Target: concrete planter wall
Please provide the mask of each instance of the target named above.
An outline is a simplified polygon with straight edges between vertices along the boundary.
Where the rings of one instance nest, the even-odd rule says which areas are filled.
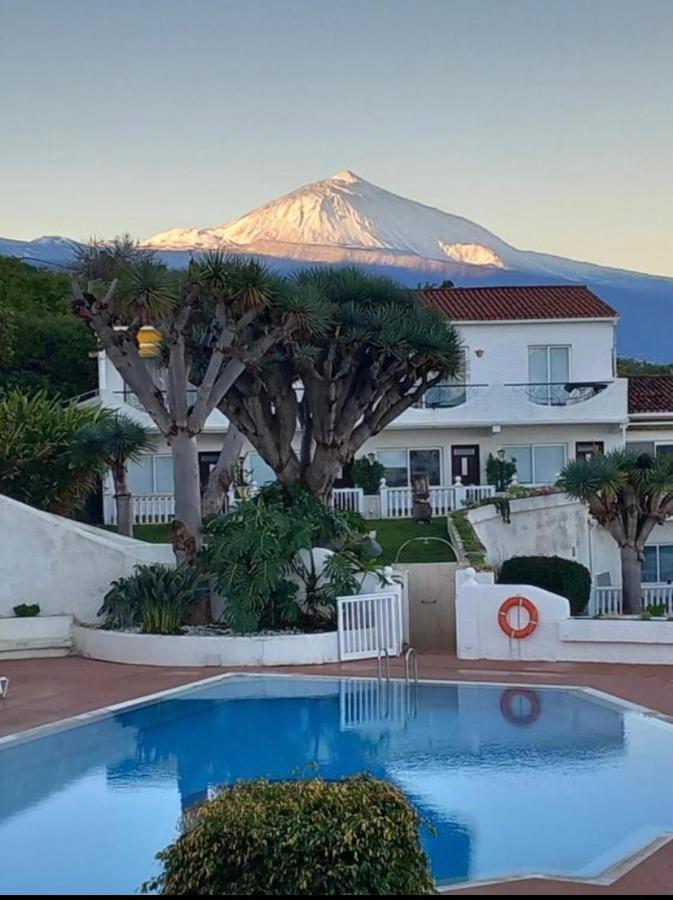
[[[339,660],[337,633],[259,636],[205,636],[189,635],[169,636],[133,634],[75,626],[73,632],[75,649],[79,655],[104,661],[144,665],[201,667],[206,666],[231,667],[321,664]]]
[[[43,656],[47,657],[64,656],[69,653],[72,645],[72,616],[68,615],[50,616],[0,618],[0,659],[19,659]]]

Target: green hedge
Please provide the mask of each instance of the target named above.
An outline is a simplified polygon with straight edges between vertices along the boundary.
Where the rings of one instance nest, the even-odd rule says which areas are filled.
[[[229,786],[186,815],[184,833],[157,857],[163,865],[163,873],[142,889],[167,895],[424,895],[436,893],[428,864],[419,842],[419,818],[398,788],[367,776],[359,776],[336,782],[315,780],[271,783],[263,780]]]
[[[575,561],[555,556],[521,556],[512,558],[504,562],[500,570],[499,583],[508,584],[526,584],[542,588],[565,597],[569,600],[572,615],[582,615],[586,609],[590,595],[591,581],[590,574],[586,567]]]

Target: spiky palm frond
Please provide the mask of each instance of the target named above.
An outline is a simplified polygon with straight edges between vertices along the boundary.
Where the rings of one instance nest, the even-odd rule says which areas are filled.
[[[323,293],[317,286],[310,284],[297,285],[291,289],[284,291],[279,297],[275,307],[283,314],[283,322],[288,333],[315,338],[325,337],[329,332],[334,320],[332,305],[327,301]]]
[[[170,311],[175,307],[177,300],[177,284],[175,278],[164,265],[153,260],[141,260],[138,264],[124,272],[120,279],[118,293],[119,309],[130,317],[139,316],[149,325],[160,321]]]
[[[149,452],[155,447],[155,441],[143,426],[121,413],[102,415],[98,421],[88,424],[80,430],[75,439],[74,451],[77,459],[101,458],[110,466],[120,468],[131,462],[139,461],[145,453]]]

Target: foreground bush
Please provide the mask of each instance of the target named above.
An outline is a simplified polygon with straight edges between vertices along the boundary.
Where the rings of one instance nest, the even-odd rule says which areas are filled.
[[[317,780],[273,783],[258,781],[223,788],[219,794],[186,816],[184,833],[157,857],[163,865],[163,873],[143,889],[167,895],[423,895],[436,893],[427,860],[419,845],[419,818],[398,789],[364,775],[337,782]]]
[[[570,604],[572,615],[582,615],[588,604],[591,586],[591,577],[587,568],[577,562],[556,556],[522,556],[512,558],[504,562],[500,572],[499,583],[508,584],[527,584],[539,587],[567,598]]]

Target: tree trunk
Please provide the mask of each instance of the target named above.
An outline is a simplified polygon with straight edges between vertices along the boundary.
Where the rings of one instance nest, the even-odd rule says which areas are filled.
[[[204,518],[210,515],[217,515],[223,511],[225,497],[234,477],[234,468],[243,446],[243,437],[234,424],[230,423],[216,464],[210,472],[207,484],[202,499],[202,513]]]
[[[120,534],[131,537],[133,536],[133,519],[132,496],[128,488],[127,479],[127,474],[125,468],[117,474],[113,469],[112,473],[115,493],[114,497],[117,515],[117,529]]]
[[[175,498],[175,520],[173,530],[173,546],[178,560],[193,561],[202,544],[201,520],[202,522],[197,441],[196,437],[181,429],[170,437],[174,464]]]
[[[634,545],[625,545],[620,548],[622,577],[622,591],[623,611],[624,615],[636,615],[641,613],[641,586],[642,564],[638,551]]]

